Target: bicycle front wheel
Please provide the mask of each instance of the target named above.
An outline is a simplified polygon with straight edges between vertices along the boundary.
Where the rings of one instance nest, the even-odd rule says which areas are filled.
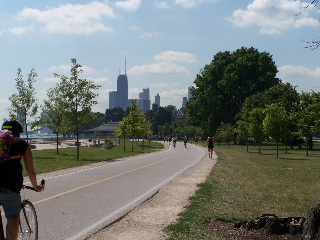
[[[20,230],[19,239],[22,240],[37,240],[38,238],[38,224],[37,217],[35,209],[33,205],[30,201],[26,200],[24,201],[23,201],[20,213]]]

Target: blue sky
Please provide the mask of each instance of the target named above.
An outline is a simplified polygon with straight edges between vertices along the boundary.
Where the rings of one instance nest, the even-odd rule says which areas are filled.
[[[0,117],[7,118],[7,109],[10,104],[8,98],[16,92],[15,81],[17,74],[17,69],[21,68],[25,78],[33,67],[38,75],[35,86],[40,105],[46,96],[46,91],[58,82],[53,76],[54,73],[70,76],[71,58],[75,58],[83,67],[84,72],[80,77],[90,79],[102,86],[99,91],[98,104],[93,110],[103,112],[109,107],[108,96],[110,91],[116,90],[116,82],[119,72],[124,73],[126,57],[130,98],[136,98],[143,88],[149,88],[151,101],[154,102],[154,95],[161,94],[161,106],[174,105],[180,109],[183,97],[187,96],[187,87],[192,86],[196,75],[205,65],[210,63],[214,55],[220,51],[233,51],[242,47],[251,47],[271,53],[279,71],[278,78],[297,86],[299,91],[320,90],[320,64],[319,59],[320,49],[314,50],[305,49],[306,41],[318,40],[320,36],[319,8],[311,8],[296,16],[309,1],[267,0],[141,0],[97,1],[81,0],[77,1],[57,0],[36,0],[28,1],[22,0],[8,1],[0,0],[0,35],[1,61],[0,70],[2,90],[0,102]]]

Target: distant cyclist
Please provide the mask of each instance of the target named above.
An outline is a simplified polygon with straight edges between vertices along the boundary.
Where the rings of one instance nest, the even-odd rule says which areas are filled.
[[[196,136],[194,138],[196,146],[198,145],[199,138],[200,137]]]
[[[185,148],[186,148],[188,140],[187,136],[185,136],[184,139],[184,144]]]
[[[172,140],[173,142],[173,146],[176,147],[176,145],[177,137],[173,137]]]
[[[5,162],[0,164],[0,203],[3,208],[7,219],[6,234],[7,240],[17,239],[19,231],[19,215],[21,207],[21,200],[20,193],[23,183],[23,177],[22,173],[23,169],[21,162],[22,157],[23,158],[26,171],[27,171],[30,180],[35,190],[39,192],[43,190],[43,186],[38,185],[33,163],[33,156],[29,144],[24,140],[20,138],[20,134],[23,133],[23,129],[20,123],[16,120],[8,120],[3,123],[2,130],[8,130],[13,136],[13,141],[10,150],[10,159]]]

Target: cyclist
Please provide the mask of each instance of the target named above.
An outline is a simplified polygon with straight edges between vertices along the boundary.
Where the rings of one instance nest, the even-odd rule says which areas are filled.
[[[176,138],[176,136],[172,138],[174,148],[175,147],[176,147],[177,136]]]
[[[188,139],[186,135],[184,138],[184,145],[186,149]]]
[[[21,205],[21,200],[20,193],[23,183],[23,178],[22,174],[23,168],[20,160],[23,158],[25,167],[31,182],[35,190],[39,192],[43,190],[42,186],[37,184],[37,179],[33,164],[33,156],[29,144],[24,140],[20,138],[20,134],[23,133],[23,129],[20,123],[16,120],[8,120],[3,123],[2,130],[9,130],[14,138],[10,150],[11,159],[6,162],[0,164],[0,203],[3,208],[7,219],[6,234],[6,240],[15,240],[18,238],[19,228],[19,216]]]
[[[200,137],[196,136],[194,138],[196,146],[198,145],[199,138]]]

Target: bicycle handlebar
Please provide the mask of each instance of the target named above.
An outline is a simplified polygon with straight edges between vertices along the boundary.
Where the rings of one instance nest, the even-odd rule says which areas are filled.
[[[23,188],[32,190],[37,192],[38,191],[33,188],[34,187],[24,185],[23,184]],[[45,185],[45,181],[46,180],[42,179],[40,184],[43,188],[43,192],[44,190]]]

